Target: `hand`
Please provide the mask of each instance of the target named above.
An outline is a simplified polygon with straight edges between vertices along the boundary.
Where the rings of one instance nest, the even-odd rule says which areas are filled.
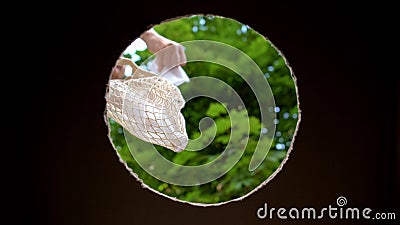
[[[125,70],[125,66],[117,65],[112,69],[111,79],[123,79],[124,77]]]
[[[156,61],[158,68],[159,72],[165,68],[170,69],[178,65],[184,66],[186,63],[186,56],[184,51],[184,47],[180,44],[164,37],[158,34],[154,29],[150,29],[142,34],[139,38],[143,39],[146,43],[149,51],[155,54],[158,60]]]

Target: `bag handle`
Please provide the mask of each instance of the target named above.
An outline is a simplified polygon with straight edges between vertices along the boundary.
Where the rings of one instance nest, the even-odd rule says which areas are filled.
[[[137,65],[137,64],[130,59],[121,57],[117,60],[116,65],[121,65],[119,66],[127,65],[131,66],[133,75],[131,77],[127,78],[127,80],[133,78],[141,78],[154,76],[158,76],[158,75],[150,71],[145,70]]]

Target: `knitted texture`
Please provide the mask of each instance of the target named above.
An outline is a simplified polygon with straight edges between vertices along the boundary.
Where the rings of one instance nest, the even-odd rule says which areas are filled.
[[[185,120],[180,111],[184,106],[185,102],[179,89],[165,78],[158,76],[135,78],[124,80],[110,80],[106,97],[106,115],[114,120],[133,135],[144,141],[162,146],[177,152],[184,150],[188,142],[185,125]]]

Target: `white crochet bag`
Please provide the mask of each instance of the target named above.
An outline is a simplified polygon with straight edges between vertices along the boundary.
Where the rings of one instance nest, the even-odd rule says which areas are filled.
[[[123,80],[115,79],[109,81],[108,90],[106,94],[106,116],[114,120],[133,135],[144,141],[162,146],[177,152],[184,150],[188,142],[185,125],[185,120],[180,111],[184,106],[185,102],[179,89],[168,80],[149,71],[142,69],[129,59],[121,58],[117,61],[117,65],[128,65],[132,67],[133,72],[133,76]]]

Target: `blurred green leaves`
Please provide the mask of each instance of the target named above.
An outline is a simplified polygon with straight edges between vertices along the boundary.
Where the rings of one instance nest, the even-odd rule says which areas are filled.
[[[206,115],[212,117],[216,117],[221,115],[222,114],[226,114],[227,112],[224,106],[219,103],[210,103],[210,104],[206,112]]]

